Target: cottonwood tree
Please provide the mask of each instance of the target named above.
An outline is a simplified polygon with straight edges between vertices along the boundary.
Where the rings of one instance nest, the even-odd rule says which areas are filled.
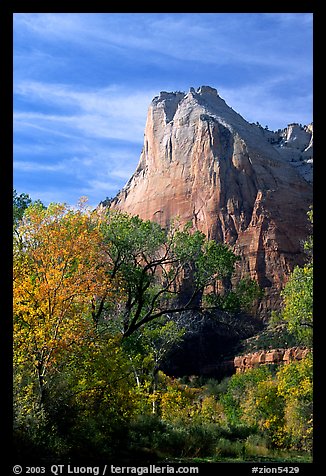
[[[65,205],[53,204],[46,209],[37,202],[27,208],[14,238],[14,352],[16,368],[30,366],[38,384],[39,403],[43,403],[48,375],[55,371],[63,353],[69,352],[95,331],[93,303],[95,295],[110,301],[113,278],[109,279],[106,272],[107,258],[103,253],[99,219],[96,213],[87,211],[82,205],[76,210],[70,208]],[[117,299],[117,284],[114,288],[114,299]]]
[[[313,335],[313,240],[311,234],[304,243],[304,248],[308,256],[308,262],[302,267],[296,266],[290,276],[281,294],[283,298],[284,306],[279,318],[284,321],[289,331],[295,335],[299,342],[312,347]],[[308,211],[308,218],[313,226],[313,210]]]
[[[167,229],[163,229],[159,224],[142,220],[137,216],[130,216],[123,212],[109,211],[106,220],[102,221],[103,240],[110,265],[106,271],[112,281],[118,276],[124,292],[124,299],[115,310],[115,323],[125,339],[149,323],[163,316],[173,316],[185,311],[201,311],[208,309],[227,308],[228,299],[235,310],[235,299],[230,296],[242,297],[247,304],[244,291],[246,287],[252,292],[251,286],[242,286],[242,292],[235,295],[233,288],[223,289],[223,281],[230,281],[238,258],[226,244],[208,240],[202,232],[193,230],[191,224],[181,225],[176,219]],[[97,319],[104,323],[112,322],[112,305],[106,306],[105,299],[97,300]]]

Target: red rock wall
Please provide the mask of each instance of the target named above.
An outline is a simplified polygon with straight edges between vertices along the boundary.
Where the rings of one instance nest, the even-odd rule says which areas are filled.
[[[249,354],[240,356],[236,356],[233,361],[236,372],[243,372],[248,369],[255,368],[261,365],[272,364],[286,364],[292,361],[297,360],[301,360],[306,357],[310,351],[308,348],[294,347],[287,349],[279,349],[263,350],[259,351]]]

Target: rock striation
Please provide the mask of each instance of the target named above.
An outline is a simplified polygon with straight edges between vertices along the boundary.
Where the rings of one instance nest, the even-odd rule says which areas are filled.
[[[305,163],[311,159],[312,143],[312,128],[291,125],[286,129],[275,133],[250,123],[225,103],[213,87],[203,86],[196,90],[192,88],[187,92],[163,92],[153,99],[149,107],[144,137],[144,145],[136,171],[125,186],[112,202],[111,207],[155,221],[166,227],[172,218],[178,216],[182,222],[192,221],[194,227],[205,233],[208,238],[228,243],[241,258],[237,271],[237,279],[249,274],[266,292],[259,311],[262,318],[268,317],[269,310],[278,308],[280,301],[280,294],[284,281],[295,265],[303,263],[302,241],[306,239],[308,232],[307,212],[312,202],[311,176],[296,165],[300,154],[304,156]]]

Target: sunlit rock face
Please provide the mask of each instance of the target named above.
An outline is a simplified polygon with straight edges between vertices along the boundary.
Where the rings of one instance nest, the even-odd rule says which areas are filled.
[[[280,291],[287,277],[295,264],[302,264],[304,259],[302,243],[307,237],[308,231],[307,211],[312,203],[312,184],[283,152],[290,145],[292,153],[295,149],[293,142],[308,150],[312,150],[312,125],[303,131],[295,129],[274,133],[249,123],[225,103],[214,88],[203,86],[196,90],[191,88],[189,92],[161,92],[159,96],[154,98],[149,107],[144,137],[144,145],[136,171],[126,185],[113,201],[111,206],[142,218],[153,220],[166,227],[173,217],[180,217],[182,222],[191,221],[196,228],[204,232],[208,238],[228,243],[241,258],[237,270],[237,279],[245,275],[255,278],[265,291],[265,296],[259,310],[261,318],[268,317],[270,310],[278,308],[280,301]]]
[[[236,372],[240,373],[252,368],[256,368],[261,365],[276,364],[287,364],[297,360],[301,360],[305,358],[310,352],[309,348],[299,347],[290,347],[292,348],[282,349],[262,350],[252,353],[235,357],[233,361]]]

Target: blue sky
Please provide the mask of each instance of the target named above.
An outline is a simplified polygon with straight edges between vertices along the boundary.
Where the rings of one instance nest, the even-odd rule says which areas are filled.
[[[45,205],[51,202],[64,202],[74,205],[81,196],[88,196],[90,205],[94,206],[107,197],[113,197],[128,180],[135,169],[141,152],[147,111],[150,101],[162,91],[188,91],[190,87],[209,85],[216,88],[223,99],[249,122],[259,122],[273,130],[284,127],[291,122],[306,124],[312,121],[312,13],[306,13],[104,13],[15,13],[14,18],[14,186],[19,193],[28,193],[34,199],[41,199]]]

